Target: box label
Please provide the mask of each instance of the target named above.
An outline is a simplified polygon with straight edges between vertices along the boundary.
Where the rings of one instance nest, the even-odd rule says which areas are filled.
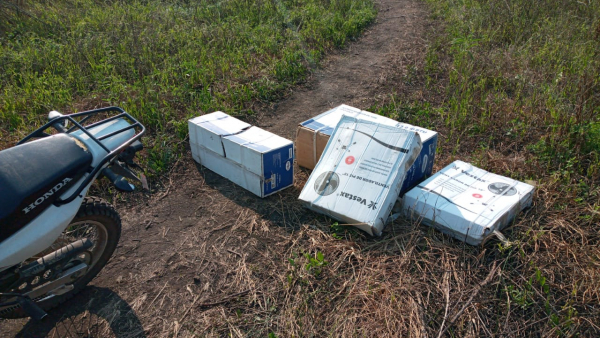
[[[293,162],[294,158],[293,153],[293,144],[290,143],[289,145],[279,149],[269,151],[263,155],[263,166],[264,170],[263,175],[266,179],[264,189],[266,195],[283,188],[293,185],[294,174],[293,171]]]
[[[486,236],[490,235],[493,230],[500,230],[508,224],[520,211],[531,203],[531,198],[534,188],[527,184],[488,172],[461,161],[455,161],[404,195],[403,199],[402,208],[408,216],[418,219],[472,245],[480,244]]]
[[[397,128],[349,117],[343,117],[338,124],[325,149],[324,154],[311,174],[299,198],[306,202],[308,207],[337,219],[354,225],[371,234],[380,234],[399,191],[399,186],[404,178],[406,168],[414,159],[421,148],[418,134]]]

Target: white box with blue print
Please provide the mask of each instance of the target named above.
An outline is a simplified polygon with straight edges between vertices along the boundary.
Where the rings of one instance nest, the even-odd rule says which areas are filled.
[[[298,128],[296,138],[296,148],[298,165],[310,169],[314,168],[322,154],[331,134],[343,116],[348,116],[357,118],[362,120],[400,128],[418,133],[422,143],[422,149],[415,161],[407,173],[399,195],[401,196],[406,192],[423,180],[431,176],[434,162],[438,139],[438,133],[428,129],[396,121],[392,119],[366,111],[346,105],[340,105],[308,120],[301,123]]]
[[[294,175],[293,169],[294,151],[292,142],[274,134],[256,127],[252,127],[248,124],[221,112],[216,112],[188,120],[190,135],[190,142],[193,159],[211,170],[259,196],[264,197],[293,185]]]

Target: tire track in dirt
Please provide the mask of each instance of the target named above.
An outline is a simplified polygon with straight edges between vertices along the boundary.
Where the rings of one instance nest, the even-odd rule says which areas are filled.
[[[166,190],[143,200],[127,211],[125,205],[116,205],[123,217],[123,233],[119,247],[112,260],[92,284],[103,292],[87,292],[66,303],[63,308],[51,312],[48,319],[38,324],[26,320],[2,322],[2,330],[10,336],[41,336],[52,332],[55,326],[64,332],[65,320],[76,322],[85,320],[96,324],[94,329],[100,336],[143,336],[138,330],[143,329],[148,337],[178,336],[183,337],[213,329],[219,334],[222,327],[236,318],[236,312],[227,308],[227,296],[243,293],[260,307],[268,299],[280,299],[282,292],[271,286],[281,282],[287,261],[291,249],[299,239],[295,231],[308,224],[313,228],[323,218],[302,208],[296,199],[308,175],[305,170],[296,170],[296,185],[283,192],[265,199],[261,199],[196,164],[188,156],[173,169]],[[302,86],[291,89],[284,99],[262,110],[249,122],[293,140],[298,123],[340,104],[347,104],[365,109],[394,92],[400,95],[419,95],[420,88],[404,81],[410,67],[421,67],[426,51],[425,33],[429,28],[428,13],[422,3],[415,0],[377,1],[379,13],[375,23],[355,42],[349,43],[346,49],[330,55]],[[97,301],[108,297],[125,303],[127,311],[117,313],[123,332],[117,332],[106,325],[115,315],[114,302]],[[223,307],[202,307],[197,304],[224,304]]]
[[[403,79],[407,74],[407,69],[411,66],[420,67],[423,61],[427,45],[424,35],[430,24],[427,18],[429,14],[422,3],[415,1],[384,1],[377,1],[379,13],[375,24],[368,28],[358,42],[352,43],[344,50],[328,57],[323,68],[314,70],[313,75],[306,85],[295,89],[283,100],[274,105],[271,109],[260,115],[256,124],[289,139],[294,139],[297,124],[340,104],[346,104],[365,109],[389,94],[393,92],[399,93],[419,90],[404,83]]]

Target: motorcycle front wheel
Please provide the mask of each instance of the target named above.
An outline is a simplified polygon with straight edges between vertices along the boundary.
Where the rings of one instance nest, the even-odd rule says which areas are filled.
[[[82,263],[87,264],[87,269],[66,285],[68,291],[59,295],[53,294],[46,294],[34,299],[37,305],[46,311],[50,310],[72,297],[84,288],[102,269],[108,262],[117,246],[121,233],[121,220],[115,209],[108,203],[102,199],[94,197],[85,197],[76,216],[51,247],[31,259],[34,260],[76,241],[86,238],[92,241],[93,246],[70,260],[62,269],[62,271]],[[54,271],[48,270],[31,279],[24,281],[16,288],[10,292],[26,293],[53,281],[61,271]],[[21,307],[17,306],[0,314],[0,318],[19,318],[28,316]]]

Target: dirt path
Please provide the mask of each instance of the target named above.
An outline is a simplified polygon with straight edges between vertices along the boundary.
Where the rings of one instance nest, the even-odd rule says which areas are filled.
[[[175,167],[166,191],[154,195],[129,211],[117,205],[122,212],[124,228],[120,246],[111,262],[86,291],[39,324],[23,320],[0,323],[5,336],[41,336],[58,332],[77,337],[76,331],[89,331],[92,336],[115,337],[220,336],[264,336],[273,331],[302,335],[325,335],[330,324],[311,319],[311,308],[299,323],[289,319],[299,315],[291,312],[298,300],[283,286],[293,271],[288,259],[316,249],[327,251],[316,243],[324,238],[321,229],[327,229],[328,220],[304,209],[296,200],[307,177],[307,172],[298,169],[295,186],[279,194],[262,200],[194,163],[189,156]],[[403,79],[409,66],[418,66],[423,62],[426,45],[424,35],[428,28],[427,13],[422,3],[415,0],[380,0],[378,19],[358,41],[350,44],[347,49],[329,57],[304,86],[295,89],[283,100],[259,113],[252,123],[293,140],[298,123],[342,103],[366,109],[391,91],[401,94],[421,90],[404,84]],[[338,241],[347,250],[352,250],[355,245],[352,241]]]
[[[403,80],[409,67],[422,64],[426,47],[424,37],[428,23],[428,14],[421,3],[417,1],[403,0],[395,1],[383,0],[378,2],[379,13],[376,23],[368,29],[358,42],[350,44],[346,50],[327,59],[324,68],[316,71],[307,86],[295,90],[290,96],[274,105],[271,111],[262,113],[256,124],[290,139],[294,139],[297,124],[340,104],[346,104],[365,109],[389,94],[415,91],[421,89],[408,87]]]

